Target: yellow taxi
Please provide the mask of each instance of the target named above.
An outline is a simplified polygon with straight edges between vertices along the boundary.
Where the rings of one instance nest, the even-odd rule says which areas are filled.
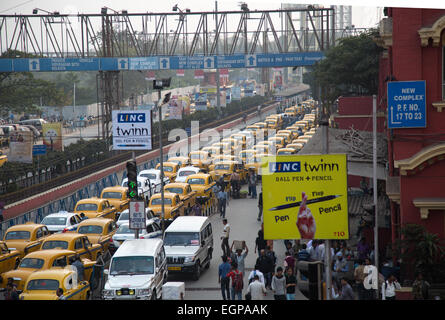
[[[306,130],[309,129],[309,122],[304,120],[302,120],[295,122],[294,126],[295,125],[303,125]]]
[[[270,119],[266,119],[265,121],[267,125],[268,129],[277,130],[279,130],[279,124],[278,119],[274,118],[268,118]]]
[[[277,121],[278,128],[281,128],[283,124],[283,119],[281,115],[277,114],[272,114],[274,115],[268,115],[270,116],[266,117],[266,120],[271,119],[276,119]]]
[[[305,139],[309,140],[313,137],[310,135],[306,135],[306,132],[304,135],[299,137],[301,139]]]
[[[82,221],[77,227],[76,232],[87,236],[90,243],[94,244],[98,244],[102,246],[102,251],[105,252],[109,249],[110,241],[114,234],[116,233],[117,227],[114,220],[110,219],[102,218],[90,218]]]
[[[299,133],[298,126],[297,128],[295,127],[290,126],[285,129],[285,130],[290,131],[292,135],[292,140],[293,140],[297,138]]]
[[[178,216],[185,214],[185,208],[184,204],[181,200],[179,195],[175,193],[164,192],[164,219],[171,220]],[[153,215],[158,217],[162,219],[162,204],[161,193],[157,193],[150,197],[149,207],[153,214]]]
[[[232,155],[233,153],[233,149],[229,143],[225,142],[216,142],[218,143],[213,143],[212,146],[219,148],[221,150],[221,154]]]
[[[0,274],[11,270],[17,267],[20,261],[20,253],[19,251],[14,249],[15,248],[8,248],[7,244],[5,242],[1,241],[0,242]]]
[[[102,190],[100,198],[108,200],[108,201],[117,211],[119,213],[129,208],[129,201],[130,201],[127,195],[128,190],[129,189],[121,186],[112,186],[114,187],[109,187],[105,188]]]
[[[190,165],[190,159],[188,157],[180,156],[176,156],[178,157],[174,157],[168,158],[168,162],[174,162],[178,164],[180,168],[185,167]]]
[[[248,150],[244,150],[240,151],[239,156],[238,156],[240,160],[244,163],[248,160],[246,159],[253,157],[257,153],[256,150],[252,149],[246,149]]]
[[[78,201],[73,211],[78,214],[83,213],[89,218],[96,218],[100,217],[114,219],[116,218],[116,208],[112,206],[108,200],[95,197],[84,199]]]
[[[214,165],[214,170],[216,174],[216,179],[220,179],[221,175],[226,183],[230,183],[230,177],[233,172],[237,171],[240,175],[240,180],[242,180],[241,175],[241,174],[245,175],[242,171],[238,169],[237,164],[237,162],[233,161],[222,161]]]
[[[222,154],[222,150],[218,147],[212,146],[206,146],[208,147],[203,147],[201,150],[205,152],[208,152],[212,158],[215,156]]]
[[[277,131],[277,135],[282,135],[282,134],[287,136],[286,143],[288,143],[288,141],[291,141],[299,135],[294,135],[294,133],[290,130],[285,129]]]
[[[260,126],[254,125],[250,125],[246,127],[246,130],[251,131],[253,135],[256,140],[259,130],[261,130]]]
[[[1,287],[5,289],[9,279],[13,279],[13,283],[17,286],[17,290],[22,291],[29,276],[36,271],[45,270],[53,268],[63,268],[70,264],[70,262],[75,257],[76,253],[70,250],[63,250],[55,249],[53,250],[43,250],[30,253],[24,257],[16,269],[1,274]],[[86,260],[81,262],[84,264],[84,278],[89,279],[92,273],[95,261]]]
[[[88,259],[92,261],[96,261],[103,253],[102,246],[98,244],[92,244],[89,240],[87,236],[82,234],[76,233],[59,233],[48,236],[42,244],[41,250],[61,249],[66,250],[74,251],[80,255],[81,259]]]
[[[8,228],[4,236],[4,241],[9,248],[13,248],[20,252],[20,257],[22,257],[29,253],[40,250],[42,243],[50,234],[50,233],[46,225],[32,223],[30,222],[25,224],[17,225]]]
[[[306,138],[302,138],[302,136],[292,141],[292,143],[301,143],[305,144],[310,140]]]
[[[185,213],[186,215],[190,214],[192,209],[196,202],[197,192],[193,190],[192,189],[189,183],[170,183],[164,186],[164,192],[172,193],[177,194],[179,195],[180,199],[184,204],[185,209],[186,211]]]
[[[0,150],[0,167],[4,165],[8,160],[8,159],[7,155],[4,155]]]
[[[290,117],[295,117],[297,114],[297,112],[296,108],[292,107],[287,108],[285,109],[285,113]]]
[[[273,153],[275,153],[278,148],[283,147],[280,145],[276,145],[276,142],[271,140],[266,140],[268,141],[263,141],[257,144],[260,146],[264,146],[268,147],[268,152]],[[262,152],[258,150],[258,153],[262,153]],[[270,139],[272,139],[271,137]]]
[[[287,145],[286,144],[286,148],[291,148],[296,150],[297,152],[303,148],[304,144],[300,143],[291,143]]]
[[[204,151],[191,151],[189,155],[192,167],[193,166],[195,166],[200,168],[204,170],[208,170],[208,167],[211,163],[211,157],[209,153]]]
[[[260,169],[262,162],[262,158],[266,156],[273,156],[272,154],[268,154],[264,153],[265,154],[258,154],[254,157],[250,158],[245,165],[245,168],[248,170],[253,170],[257,175],[261,175],[261,171]]]
[[[314,133],[316,132],[310,131],[309,131],[305,133],[304,136],[311,137],[316,134]]]
[[[236,140],[237,140],[243,149],[245,149],[246,148],[248,143],[248,139],[246,135],[241,133],[236,133],[238,134],[233,134],[229,137]]]
[[[197,201],[203,206],[204,212],[209,212],[206,210],[213,209],[216,204],[216,196],[213,191],[213,187],[217,184],[214,179],[210,174],[197,173],[199,174],[193,174],[188,176],[185,183],[189,183],[192,189],[197,192]]]
[[[88,300],[90,297],[90,285],[88,281],[83,281],[79,282],[77,276],[77,271],[68,268],[66,269],[52,269],[35,272],[28,277],[23,291],[20,295],[20,300]],[[64,291],[61,297],[57,297],[57,290],[60,288]]]
[[[221,140],[222,143],[226,142],[230,144],[231,149],[235,151],[243,149],[242,148],[242,142],[236,139],[232,138],[225,138]]]
[[[294,149],[289,147],[284,147],[286,148],[281,148],[277,150],[277,156],[286,155],[293,155],[297,154],[297,150]]]
[[[255,150],[257,154],[267,154],[271,152],[273,148],[269,148],[271,147],[268,145],[260,144],[256,144],[258,145],[253,146],[253,150]]]
[[[276,148],[276,150],[280,148],[283,148],[286,144],[285,138],[281,136],[277,136],[276,134],[276,136],[269,138],[268,141],[274,143]]]
[[[284,144],[290,143],[292,141],[291,134],[283,133],[278,133],[273,137],[279,137],[284,139]]]
[[[168,162],[163,162],[163,166],[164,176],[168,178],[169,178],[170,181],[175,181],[177,174],[178,171],[180,167],[178,163],[174,162],[172,162],[166,161]],[[158,163],[155,168],[155,169],[160,170],[160,163]]]

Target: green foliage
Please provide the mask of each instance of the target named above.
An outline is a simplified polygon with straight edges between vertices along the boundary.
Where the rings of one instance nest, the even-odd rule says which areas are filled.
[[[325,58],[314,65],[310,75],[303,76],[303,81],[311,86],[312,92],[318,96],[318,89],[321,85],[322,91],[322,99],[325,103],[332,104],[340,95],[369,95],[376,94],[378,89],[379,56],[382,50],[373,40],[378,30],[371,30],[373,31],[356,36],[341,39],[338,44],[325,52]]]
[[[402,239],[397,241],[394,246],[396,257],[402,259],[403,270],[405,270],[405,277],[409,278],[413,278],[415,272],[422,272],[425,278],[437,282],[445,282],[445,261],[444,248],[438,235],[436,234],[429,233],[423,226],[415,224],[407,224],[401,228]]]

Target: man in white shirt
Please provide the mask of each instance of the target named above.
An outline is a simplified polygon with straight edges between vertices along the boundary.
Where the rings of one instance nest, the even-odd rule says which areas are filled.
[[[267,292],[263,282],[260,282],[259,277],[258,275],[255,275],[253,279],[255,280],[251,283],[250,283],[247,289],[247,293],[251,293],[251,300],[263,300]]]
[[[402,288],[401,287],[394,275],[390,275],[386,281],[382,284],[382,300],[394,300],[396,299],[396,295],[395,290],[399,290]]]
[[[317,259],[321,261],[324,261],[325,255],[325,246],[324,242],[320,242],[318,246],[316,247]]]
[[[225,255],[229,257],[231,254],[231,250],[229,244],[230,226],[227,221],[227,219],[223,219],[223,221],[222,221],[224,226],[223,231],[221,238],[222,241],[221,246],[224,255]]]
[[[258,277],[260,282],[264,284],[264,276],[262,272],[257,269],[257,266],[255,266],[255,270],[251,271],[251,272],[248,277],[248,283],[250,283],[252,278],[252,282],[253,280],[256,274]]]
[[[311,241],[311,245],[312,246],[308,247],[308,252],[310,256],[310,260],[313,261],[317,261],[318,259],[318,252],[317,250],[318,242],[317,240],[313,240]]]

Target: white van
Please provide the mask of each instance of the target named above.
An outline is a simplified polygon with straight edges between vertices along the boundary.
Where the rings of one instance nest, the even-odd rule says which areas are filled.
[[[105,270],[105,274],[109,276],[102,292],[103,299],[108,300],[133,300],[137,299],[150,300],[154,300],[162,297],[162,286],[166,282],[168,275],[166,257],[162,239],[134,239],[134,240],[125,240],[112,257],[109,270]]]
[[[191,273],[194,280],[198,280],[201,274],[202,268],[209,268],[213,250],[213,235],[211,223],[209,217],[193,216],[179,216],[172,222],[166,230],[164,236],[164,244],[167,257],[168,273]]]

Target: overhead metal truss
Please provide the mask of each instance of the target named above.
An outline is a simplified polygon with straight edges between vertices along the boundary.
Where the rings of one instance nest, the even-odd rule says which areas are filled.
[[[248,54],[268,52],[273,53],[281,53],[311,51],[324,51],[335,43],[334,17],[335,13],[333,8],[310,9],[295,9],[244,11],[148,13],[117,13],[64,15],[60,14],[30,15],[0,15],[0,51],[17,50],[43,57],[118,57],[192,55],[215,55]],[[300,17],[303,13],[309,23],[307,29],[300,28],[291,21],[297,12]],[[310,46],[301,44],[310,43],[309,39],[315,39],[316,43]]]

